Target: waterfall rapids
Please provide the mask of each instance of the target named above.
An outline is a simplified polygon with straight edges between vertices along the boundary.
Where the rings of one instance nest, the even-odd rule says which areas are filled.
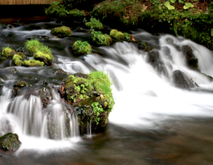
[[[147,56],[147,52],[139,50],[134,44],[125,42],[118,42],[112,46],[98,48],[103,52],[104,56],[94,54],[90,54],[84,57],[85,61],[77,60],[59,55],[53,56],[57,58],[55,66],[71,74],[79,72],[84,73],[89,73],[92,68],[96,70],[101,70],[108,74],[113,82],[112,89],[115,102],[114,108],[109,117],[109,122],[124,127],[156,128],[156,122],[162,122],[166,119],[173,116],[178,117],[184,116],[191,117],[213,117],[212,109],[213,109],[212,97],[213,84],[203,73],[213,77],[213,53],[206,48],[191,41],[183,39],[179,39],[169,35],[163,35],[158,40],[160,47],[159,51],[161,60],[164,62],[169,77],[166,77],[162,74],[158,74],[146,60]],[[42,142],[43,149],[59,148],[74,146],[69,142],[78,137],[79,137],[78,120],[76,115],[67,115],[63,110],[63,106],[59,94],[52,90],[53,97],[50,105],[44,110],[42,107],[41,99],[37,96],[31,95],[27,100],[23,94],[11,100],[11,88],[3,87],[2,92],[3,94],[0,99],[0,135],[10,131],[17,133],[23,143],[21,149],[30,149],[41,148],[35,144]],[[185,72],[199,84],[199,90],[184,90],[176,88],[171,82],[172,72],[177,69]],[[199,62],[200,73],[187,67],[186,63],[181,51],[180,52],[176,47],[189,44]],[[54,126],[58,127],[54,130],[58,133],[51,138],[48,132],[50,128],[48,121]],[[49,30],[37,30],[29,32],[32,34],[49,33]],[[149,35],[143,32],[133,35],[136,39]],[[17,34],[28,35],[28,32],[22,31],[15,31]],[[172,44],[167,42],[168,38],[174,41]],[[66,125],[65,119],[68,118],[69,124]],[[17,70],[21,70],[21,68],[16,67]],[[169,53],[164,50],[169,49]],[[28,72],[31,72],[29,68]]]

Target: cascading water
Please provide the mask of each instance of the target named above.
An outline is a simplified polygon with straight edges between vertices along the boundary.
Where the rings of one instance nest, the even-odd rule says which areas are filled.
[[[12,39],[4,39],[9,42],[4,44],[2,37],[0,40],[5,47],[10,42],[12,47],[18,43],[19,47],[29,36],[38,35],[44,35],[50,38],[44,41],[51,47],[54,55],[54,67],[59,68],[70,74],[79,73],[88,73],[92,70],[101,70],[108,74],[113,82],[112,89],[115,102],[114,108],[109,117],[109,124],[127,128],[130,126],[139,130],[148,128],[151,129],[159,129],[159,125],[171,117],[213,117],[212,108],[213,110],[212,95],[212,80],[205,75],[213,76],[212,64],[213,62],[213,52],[191,41],[169,35],[163,35],[159,37],[155,37],[145,31],[138,33],[132,32],[134,37],[138,41],[144,41],[160,47],[154,50],[159,52],[159,57],[164,65],[165,72],[157,72],[155,68],[148,63],[148,53],[137,48],[136,44],[125,42],[118,42],[111,46],[101,47],[97,48],[101,55],[95,54],[90,54],[78,59],[74,58],[69,48],[70,38],[61,39],[55,38],[50,34],[50,30],[36,30],[28,31],[26,27],[19,27],[11,29],[1,29],[1,33],[5,33],[12,32],[18,38]],[[5,62],[1,64],[0,75],[5,84],[2,90],[2,95],[0,98],[0,135],[10,132],[18,133],[23,144],[17,153],[27,149],[44,150],[51,150],[63,151],[67,148],[75,148],[74,137],[79,137],[78,122],[78,118],[72,110],[67,110],[65,104],[55,90],[51,91],[51,100],[45,109],[42,105],[41,97],[32,94],[28,95],[23,94],[13,98],[11,89],[14,82],[24,77],[36,86],[41,86],[47,82],[54,86],[59,84],[55,74],[52,74],[52,67],[34,68],[15,67]],[[200,86],[187,90],[176,88],[172,79],[173,71],[181,70],[190,78]],[[200,72],[190,69],[186,64],[186,60],[180,48],[183,45],[189,45],[192,49],[194,54],[198,60]],[[89,36],[84,32],[80,33],[73,31],[73,37]],[[88,134],[92,135],[91,125],[88,125]],[[10,69],[16,69],[17,74],[10,73]],[[109,156],[109,151],[101,154]],[[62,78],[59,76],[60,82]],[[102,163],[98,162],[90,164]],[[105,145],[108,143],[107,139]],[[102,145],[98,144],[96,147]]]

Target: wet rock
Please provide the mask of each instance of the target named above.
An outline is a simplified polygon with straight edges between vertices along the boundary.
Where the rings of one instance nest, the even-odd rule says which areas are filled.
[[[38,94],[40,97],[44,108],[46,108],[48,104],[49,104],[52,99],[52,94],[50,90],[44,87],[43,88],[38,90]]]
[[[16,52],[24,52],[25,50],[25,48],[24,47],[20,47],[16,49]]]
[[[63,71],[65,70],[59,69],[55,69],[54,71],[53,69],[53,74],[60,75],[67,75],[67,72]]]
[[[186,74],[183,72],[179,70],[175,70],[173,73],[172,79],[175,86],[179,88],[186,89],[188,89],[193,88],[198,86],[197,83],[192,80],[192,78],[191,78]]]
[[[17,69],[15,68],[13,68],[9,70],[9,73],[12,74],[16,74],[17,73]]]
[[[152,66],[158,73],[159,74],[161,75],[162,74],[167,77],[168,77],[168,73],[167,69],[165,65],[162,61],[160,57],[159,52],[157,50],[153,50],[149,52],[147,56],[147,59],[146,59],[149,64],[150,62],[150,66],[151,64]]]
[[[13,151],[13,152],[15,151],[20,147],[21,143],[19,140],[19,138],[17,134],[9,133],[6,134],[0,137],[0,149],[6,151]]]
[[[193,69],[198,70],[198,59],[194,56],[193,51],[189,45],[183,45],[181,48],[183,54],[186,59],[187,63],[188,66]]]
[[[149,52],[154,48],[150,45],[148,45],[148,43],[143,41],[138,43],[138,48],[141,50],[148,52]]]
[[[29,87],[29,84],[27,82],[23,81],[19,81],[14,84],[12,92],[14,96],[15,97],[21,93],[23,89],[26,89],[24,88]]]
[[[5,37],[13,37],[15,35],[11,32],[7,32],[9,33],[5,33],[4,36]]]

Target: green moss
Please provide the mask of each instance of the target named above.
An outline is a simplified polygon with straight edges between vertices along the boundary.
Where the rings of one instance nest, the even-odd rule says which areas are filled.
[[[112,40],[110,36],[106,34],[102,34],[101,31],[96,31],[92,30],[91,35],[92,33],[92,41],[96,44],[100,46],[107,46],[111,44]]]
[[[23,53],[19,52],[17,53],[13,56],[12,61],[13,65],[17,66],[21,66],[23,61],[22,61],[25,57],[25,55]]]
[[[26,61],[22,62],[22,66],[31,67],[40,67],[44,66],[44,62],[43,62],[36,60],[32,59],[30,60],[24,60]]]
[[[90,17],[90,22],[87,22],[86,19],[84,19],[85,25],[91,29],[98,29],[99,30],[104,28],[102,23],[98,20],[97,19],[92,17],[91,19]]]
[[[65,7],[65,6],[60,4],[60,2],[56,2],[58,1],[51,3],[50,7],[46,9],[45,8],[45,13],[48,15],[50,15],[58,17],[67,17],[68,13],[68,12]]]
[[[66,37],[71,36],[72,32],[70,28],[65,26],[60,26],[62,27],[57,27],[52,29],[51,32],[52,35],[55,35],[59,37]]]
[[[100,71],[94,71],[87,75],[83,74],[77,75],[71,75],[66,78],[64,91],[65,99],[74,106],[79,108],[79,117],[80,117],[82,121],[90,122],[90,120],[96,122],[97,124],[99,123],[101,114],[105,116],[112,110],[114,103],[114,101],[111,90],[111,82],[106,74]],[[83,113],[81,112],[83,109]]]
[[[76,17],[84,17],[86,14],[87,13],[83,10],[73,9],[68,12],[69,16]]]
[[[124,35],[125,37],[124,33],[121,32],[116,30],[117,29],[112,29],[110,32],[110,36],[118,40],[124,40]],[[126,35],[127,37],[128,32]],[[130,36],[129,37],[130,39]]]
[[[13,56],[15,53],[14,49],[13,51],[12,48],[8,47],[3,47],[2,50],[2,56],[7,57],[5,58],[9,58],[13,57]]]
[[[86,41],[83,42],[79,40],[78,40],[73,44],[74,50],[76,53],[77,54],[79,55],[84,54],[82,55],[90,54],[92,51],[91,45]]]
[[[38,52],[34,53],[34,56],[33,56],[35,60],[38,60],[43,62],[47,65],[51,65],[53,61],[53,56],[50,54],[45,53],[40,51],[36,51]]]
[[[126,41],[130,41],[131,39],[130,34],[125,32],[124,35],[124,40]]]
[[[0,148],[5,151],[15,151],[20,147],[21,143],[19,140],[19,138],[17,134],[9,133],[6,134],[0,137]]]

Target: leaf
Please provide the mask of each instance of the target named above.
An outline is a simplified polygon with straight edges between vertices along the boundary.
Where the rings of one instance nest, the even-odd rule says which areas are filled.
[[[63,92],[65,87],[63,85],[61,92]]]
[[[131,34],[130,37],[132,40],[132,41],[136,41],[136,40]]]
[[[170,10],[176,9],[175,8],[175,7],[169,4],[171,3],[168,1],[167,1],[163,4]]]
[[[186,2],[183,8],[186,9],[191,8],[189,7],[193,7],[195,6],[191,3]]]
[[[213,38],[213,28],[211,28],[211,35]]]
[[[170,0],[170,2],[175,3],[176,0]]]

